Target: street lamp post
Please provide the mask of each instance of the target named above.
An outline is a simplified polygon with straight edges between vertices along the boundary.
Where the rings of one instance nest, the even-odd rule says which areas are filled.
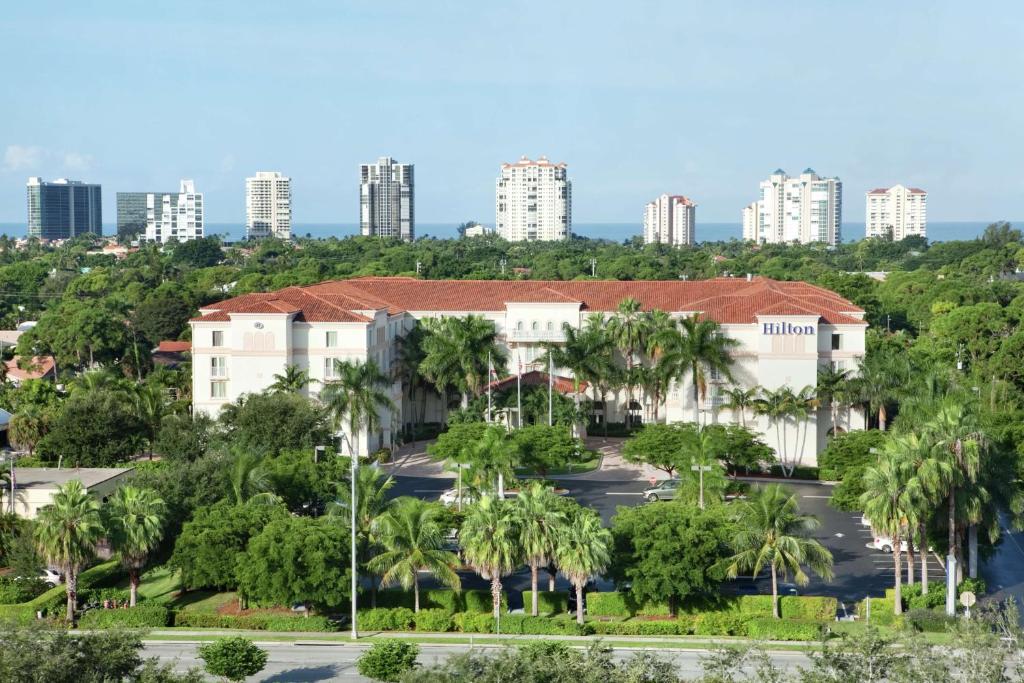
[[[351,581],[351,639],[355,641],[358,637],[357,622],[357,585],[358,581],[357,568],[357,543],[356,539],[357,519],[356,481],[358,462],[358,456],[352,442],[344,432],[340,431],[336,434],[339,439],[339,452],[343,441],[347,444],[351,455],[350,478],[351,489],[350,494],[350,547],[351,555],[350,559]]]
[[[690,469],[699,473],[699,507],[702,511],[704,508],[704,497],[703,484],[704,472],[709,472],[713,468],[709,465],[703,465],[693,464]]]

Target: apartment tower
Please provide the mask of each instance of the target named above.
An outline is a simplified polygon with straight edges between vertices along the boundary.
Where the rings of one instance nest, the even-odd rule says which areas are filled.
[[[695,202],[685,196],[663,194],[645,206],[644,215],[644,239],[647,244],[661,243],[676,246],[692,246],[695,241]]]
[[[896,241],[912,236],[926,237],[927,203],[927,193],[921,188],[908,188],[902,185],[896,185],[889,188],[877,188],[866,193],[866,211],[865,216],[867,237],[889,237]]]
[[[27,184],[27,220],[28,236],[48,240],[65,239],[88,233],[102,236],[102,215],[101,186],[67,179],[60,179],[50,182],[44,181],[39,177],[29,177]]]
[[[391,157],[380,157],[375,164],[363,164],[360,168],[360,229],[363,236],[386,237],[412,241],[415,237],[414,182],[414,165],[397,163]]]
[[[551,163],[544,155],[534,162],[524,156],[518,162],[502,164],[496,184],[496,232],[508,241],[546,241],[563,240],[571,237],[571,182],[567,176],[567,165],[563,163]]]
[[[764,243],[812,243],[817,242],[834,245],[841,241],[842,199],[842,183],[837,177],[825,178],[819,176],[810,167],[797,177],[790,177],[781,169],[776,170],[768,179],[760,183],[760,198],[743,209],[743,239]]]
[[[193,180],[181,180],[178,194],[159,194],[153,193],[147,194],[147,210],[146,241],[164,243],[174,240],[181,242],[204,237],[204,217],[203,194],[195,192],[195,186]]]
[[[246,178],[246,239],[255,239],[271,237],[287,240],[291,238],[291,188],[290,179],[279,172],[270,172],[258,171],[255,176]]]

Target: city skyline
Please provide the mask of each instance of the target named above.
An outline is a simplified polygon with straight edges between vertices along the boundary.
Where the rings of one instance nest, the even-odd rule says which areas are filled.
[[[489,221],[495,164],[542,153],[572,165],[575,223],[636,221],[637,212],[653,195],[678,188],[701,203],[701,221],[734,223],[754,184],[774,168],[800,169],[808,165],[842,177],[848,197],[899,183],[928,189],[933,221],[1012,217],[1022,182],[1013,172],[1024,146],[1016,132],[1023,57],[1007,49],[1024,10],[1010,3],[996,24],[968,8],[944,2],[920,9],[887,5],[885,23],[862,6],[810,6],[795,19],[746,2],[726,5],[640,3],[636,6],[560,4],[544,22],[540,7],[428,7],[400,2],[394,7],[315,5],[316,11],[225,2],[213,7],[186,2],[167,7],[111,2],[95,7],[69,5],[59,13],[26,4],[11,6],[7,19],[20,27],[0,45],[5,62],[37,64],[36,68],[8,72],[0,102],[0,221],[23,221],[23,186],[27,176],[79,178],[104,185],[104,204],[115,206],[114,191],[166,187],[169,180],[192,177],[208,196],[210,224],[244,220],[244,177],[259,168],[285,168],[294,180],[294,223],[357,221],[357,206],[338,211],[333,189],[354,185],[359,164],[384,154],[416,162],[419,177],[417,222]],[[493,50],[494,45],[514,45],[528,25],[539,44],[560,44],[557,58],[548,53]],[[277,95],[253,111],[248,100],[270,76],[276,79]],[[105,77],[87,80],[55,65],[85,60]],[[799,136],[764,135],[764,111],[781,124],[800,130]],[[679,24],[702,27],[685,46],[667,38]],[[187,80],[190,98],[165,102],[166,88]],[[372,40],[387,33],[394,48],[382,57]],[[862,221],[863,201],[847,204],[847,220]],[[139,117],[134,101],[162,101]],[[182,125],[196,119],[196,103],[201,103],[202,125]],[[804,60],[806,54],[829,54],[828,60]],[[947,49],[951,33],[964,50]],[[992,92],[1002,93],[999,107],[990,106]],[[882,108],[871,92],[887,92]],[[201,6],[204,22],[190,21]]]

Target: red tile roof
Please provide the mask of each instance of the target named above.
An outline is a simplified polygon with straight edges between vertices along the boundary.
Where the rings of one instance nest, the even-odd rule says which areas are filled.
[[[295,313],[297,319],[312,322],[369,322],[360,311],[385,310],[392,314],[404,311],[454,312],[503,312],[509,303],[578,304],[583,311],[614,311],[622,299],[631,298],[638,300],[644,310],[658,309],[670,312],[698,312],[721,323],[754,323],[757,315],[817,315],[824,322],[842,324],[866,324],[858,317],[864,310],[833,292],[804,282],[777,281],[765,278],[722,278],[687,281],[535,281],[425,280],[409,277],[364,277],[345,280],[329,281],[305,287],[291,287],[272,293],[248,294],[204,307],[201,321],[227,321],[230,313]]]
[[[522,374],[521,379],[522,386],[548,386],[549,380],[548,372],[532,370]],[[552,385],[556,392],[572,395],[575,389],[574,381],[570,378],[554,375]],[[494,391],[502,391],[516,387],[517,381],[516,375],[511,375],[502,379],[492,381],[489,386]],[[589,386],[588,382],[580,380],[580,394],[585,393]]]
[[[54,370],[54,361],[53,357],[49,356],[40,357],[40,356],[33,357],[31,364],[31,369],[27,370],[18,367],[19,356],[15,357],[5,362],[8,378],[19,381],[44,378],[51,375]]]
[[[182,341],[164,340],[159,342],[157,350],[158,352],[169,353],[186,353],[191,351],[191,341]]]

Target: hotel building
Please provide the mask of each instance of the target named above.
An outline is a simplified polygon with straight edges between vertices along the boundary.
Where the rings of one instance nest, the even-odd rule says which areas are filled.
[[[567,165],[563,163],[552,163],[544,155],[534,162],[523,155],[518,162],[502,164],[496,184],[496,220],[495,229],[500,236],[509,241],[546,241],[563,240],[571,237],[571,198],[572,184],[567,175]]]
[[[411,241],[415,239],[414,164],[399,164],[389,157],[382,157],[374,164],[363,164],[360,168],[360,227],[362,236],[388,237]]]
[[[193,180],[181,180],[178,194],[147,194],[146,204],[147,216],[145,239],[150,242],[164,243],[174,240],[181,242],[204,237],[204,217],[203,194],[195,192],[195,186]]]
[[[256,239],[270,237],[286,240],[291,238],[291,191],[290,178],[278,172],[266,172],[260,171],[253,177],[246,178],[246,239]]]
[[[776,170],[767,180],[761,182],[759,199],[742,210],[743,239],[763,243],[810,243],[819,242],[834,246],[841,241],[842,201],[842,182],[837,178],[822,178],[809,168],[797,177],[790,177],[781,169]]]
[[[695,241],[695,202],[685,196],[663,194],[645,206],[644,215],[644,239],[646,244],[666,244],[674,246],[692,246]]]
[[[677,318],[697,314],[721,323],[722,333],[740,342],[733,352],[733,383],[746,388],[815,387],[819,368],[830,365],[853,370],[865,351],[865,311],[834,293],[803,282],[783,282],[760,278],[721,278],[704,281],[434,281],[403,277],[366,277],[241,296],[205,306],[192,321],[193,401],[195,411],[212,415],[244,394],[264,391],[289,364],[307,371],[313,382],[306,391],[313,396],[333,378],[334,360],[373,360],[387,373],[396,357],[396,339],[425,318],[479,314],[495,325],[501,343],[508,350],[513,373],[521,361],[525,372],[542,372],[543,344],[563,342],[563,324],[580,328],[593,313],[612,315],[621,300],[634,297],[645,310],[660,309]],[[712,375],[706,396],[695,402],[689,382],[675,382],[655,410],[652,397],[640,395],[628,406],[624,390],[601,397],[584,387],[585,397],[595,400],[595,419],[622,423],[628,411],[638,419],[716,423],[742,422],[763,433],[768,445],[801,444],[801,464],[813,465],[826,443],[831,426],[828,405],[813,413],[804,421],[780,423],[723,408],[726,379]],[[414,413],[397,381],[387,389],[396,409],[381,411],[378,432],[348,435],[362,454],[390,444]],[[840,430],[864,428],[864,415],[857,409],[843,407],[839,415]],[[429,399],[424,421],[443,422],[447,412],[443,400]],[[556,385],[571,393],[572,382],[560,381]],[[572,375],[565,369],[555,368],[560,379]]]
[[[866,192],[866,237],[891,237],[895,242],[911,236],[926,237],[927,205],[927,193],[919,188],[908,188],[902,185],[896,185],[890,188],[878,188]]]
[[[48,182],[39,177],[29,177],[27,184],[27,236],[48,240],[66,239],[88,233],[102,236],[102,206],[100,185],[65,179]]]

